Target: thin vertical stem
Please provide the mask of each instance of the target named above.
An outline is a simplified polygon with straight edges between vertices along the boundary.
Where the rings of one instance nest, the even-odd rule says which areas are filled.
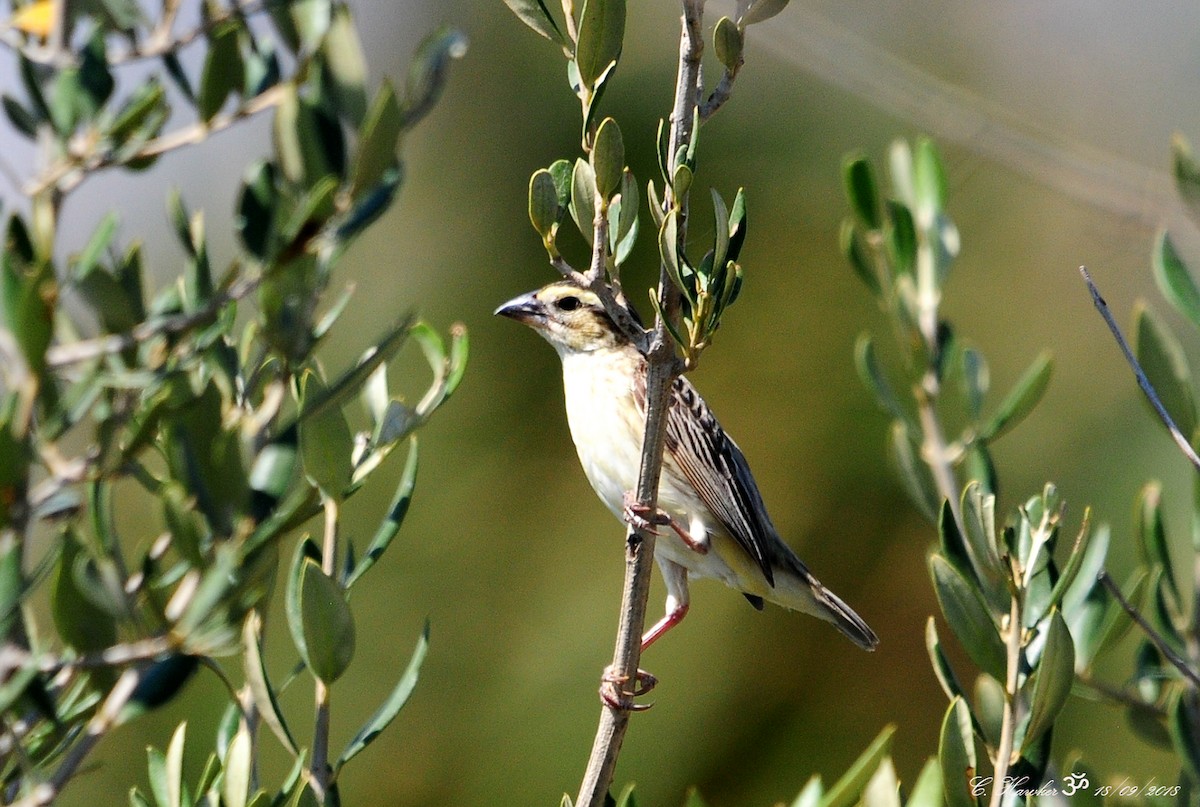
[[[1007,664],[1005,690],[1005,705],[1002,716],[1001,735],[994,768],[993,787],[990,800],[990,807],[1000,807],[1006,789],[1005,784],[1009,769],[1013,748],[1018,706],[1018,679],[1020,663],[1022,628],[1022,611],[1019,597],[1012,596],[1007,637]]]
[[[675,288],[665,267],[660,267],[659,298],[662,302],[662,313],[656,320],[647,355],[646,420],[637,496],[638,502],[653,512],[656,508],[671,385],[678,371],[678,359],[663,317],[673,316],[679,307],[679,290]],[[626,533],[625,576],[621,612],[611,671],[612,678],[635,680],[638,670],[653,562],[654,535],[631,527]],[[704,0],[683,0],[679,63],[671,125],[670,165],[673,173],[679,146],[690,141],[700,82],[700,57],[704,43],[701,35]],[[630,719],[629,710],[604,705],[576,806],[597,807],[603,804],[614,776],[616,763]],[[686,203],[683,199],[678,225],[679,239],[685,239]],[[663,196],[666,207],[675,204],[668,186]]]
[[[322,804],[329,805],[337,802],[329,798],[331,788],[329,758],[329,743],[331,708],[331,695],[329,686],[319,678],[314,678],[315,713],[311,770],[313,788]],[[322,571],[333,578],[337,556],[338,502],[331,497],[323,497],[324,527],[322,554]]]

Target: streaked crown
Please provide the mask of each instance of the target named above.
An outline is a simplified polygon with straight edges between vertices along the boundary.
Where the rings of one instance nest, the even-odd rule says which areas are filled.
[[[519,321],[535,330],[552,344],[561,355],[615,348],[628,344],[628,341],[616,326],[596,294],[591,291],[567,282],[558,282],[513,299],[499,307],[494,313]]]

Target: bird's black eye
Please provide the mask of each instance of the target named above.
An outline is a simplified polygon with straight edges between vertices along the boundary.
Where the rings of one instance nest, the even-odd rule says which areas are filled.
[[[581,302],[578,297],[572,296],[567,296],[558,300],[556,303],[557,308],[563,311],[572,311],[578,309],[580,306]]]

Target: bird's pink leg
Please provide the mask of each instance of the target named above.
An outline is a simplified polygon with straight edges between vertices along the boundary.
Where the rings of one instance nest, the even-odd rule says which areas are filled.
[[[662,618],[643,635],[640,649],[644,652],[670,629],[681,622],[689,610],[689,605],[685,603],[675,607]]]

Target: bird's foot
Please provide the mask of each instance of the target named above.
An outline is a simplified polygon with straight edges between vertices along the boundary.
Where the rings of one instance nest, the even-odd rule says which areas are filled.
[[[602,703],[615,710],[634,712],[648,710],[654,704],[637,704],[633,699],[647,694],[657,685],[657,678],[646,670],[638,669],[634,676],[618,675],[610,664],[602,673],[599,694]],[[632,688],[628,687],[632,682]]]
[[[626,522],[637,529],[658,536],[659,532],[654,527],[672,525],[673,521],[670,515],[660,509],[650,507],[638,501],[633,491],[624,492],[622,516]]]

